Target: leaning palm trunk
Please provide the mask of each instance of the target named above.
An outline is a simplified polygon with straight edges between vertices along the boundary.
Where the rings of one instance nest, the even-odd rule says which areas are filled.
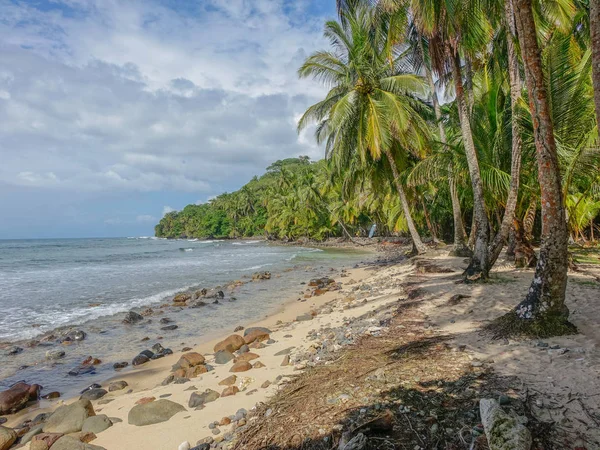
[[[489,237],[489,223],[485,207],[483,191],[478,159],[474,143],[470,122],[470,118],[465,98],[459,55],[456,53],[451,55],[453,74],[456,92],[456,97],[464,146],[472,184],[473,193],[476,234],[474,248],[470,264],[465,273],[466,280],[474,280],[480,278],[487,279],[489,272],[489,255],[488,251]]]
[[[422,241],[412,218],[409,205],[400,179],[396,163],[390,151],[386,150],[384,152],[391,167],[395,185],[400,198],[402,207],[412,240],[414,249],[420,254],[427,253],[427,248]]]
[[[569,311],[565,304],[565,293],[567,282],[568,256],[568,234],[562,192],[561,179],[553,127],[537,38],[531,0],[514,0],[515,15],[524,64],[531,112],[533,121],[538,167],[538,176],[541,192],[542,218],[542,242],[534,277],[527,296],[516,308],[513,313],[520,327],[539,336],[560,334],[574,329],[567,321]]]
[[[471,256],[471,252],[466,243],[467,238],[462,218],[462,213],[456,183],[454,176],[452,163],[448,164],[448,180],[453,212],[454,236],[453,248],[451,254],[455,256]],[[432,94],[432,101],[438,126],[440,136],[440,140],[445,149],[447,145],[447,140],[440,107],[435,85],[430,67],[425,62],[425,68],[427,80]],[[423,60],[425,60],[424,49],[419,35],[419,45]]]
[[[590,26],[592,46],[592,57],[593,61],[592,66],[592,75],[594,91],[594,96],[597,122],[600,124],[600,0],[590,0]]]
[[[514,41],[516,37],[512,0],[505,0],[505,9],[506,35],[509,66],[510,91],[511,95],[512,139],[511,174],[510,186],[503,218],[499,229],[490,247],[489,264],[491,268],[494,265],[502,250],[507,240],[514,218],[518,197],[520,178],[522,147],[522,143],[519,124],[517,118],[517,106],[521,93],[521,81],[519,73],[519,68]]]

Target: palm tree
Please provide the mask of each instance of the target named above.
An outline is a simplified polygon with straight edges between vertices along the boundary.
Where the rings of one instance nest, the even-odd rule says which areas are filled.
[[[594,96],[596,112],[596,118],[599,125],[600,123],[600,0],[590,0],[590,25],[591,43],[593,58],[593,76]]]
[[[527,329],[538,335],[554,335],[573,330],[567,321],[568,309],[564,303],[567,280],[568,258],[568,234],[557,149],[546,84],[542,67],[537,31],[531,0],[514,0],[516,25],[524,64],[537,153],[538,175],[541,192],[542,218],[542,242],[534,277],[527,296],[508,317],[511,321],[515,318],[519,327]]]
[[[337,154],[337,160],[342,164],[348,164],[354,152],[358,152],[361,161],[365,164],[386,157],[414,246],[419,253],[427,252],[427,248],[423,243],[412,217],[409,202],[402,183],[396,159],[401,152],[420,150],[428,136],[428,126],[417,110],[424,107],[415,95],[424,94],[424,84],[420,77],[402,72],[400,57],[390,52],[386,22],[375,22],[373,10],[364,6],[349,7],[341,22],[327,21],[324,34],[330,41],[334,50],[317,52],[310,56],[299,70],[300,77],[312,77],[331,87],[325,99],[310,107],[300,120],[298,127],[300,131],[310,123],[317,122],[316,134],[318,142],[325,142],[327,155]]]

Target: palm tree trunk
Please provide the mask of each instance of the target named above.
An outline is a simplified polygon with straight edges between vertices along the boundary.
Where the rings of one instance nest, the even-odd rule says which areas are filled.
[[[600,0],[590,0],[590,25],[592,53],[592,75],[594,91],[594,96],[597,122],[600,124]]]
[[[535,223],[535,219],[537,211],[537,197],[533,196],[530,201],[530,203],[523,220],[525,237],[531,242],[533,238],[533,230]]]
[[[413,245],[419,254],[423,254],[427,252],[427,248],[422,241],[412,218],[409,205],[400,179],[396,163],[390,151],[386,149],[385,154],[391,167],[395,185],[400,198],[402,207],[413,243]]]
[[[467,238],[462,218],[462,214],[460,202],[458,195],[456,183],[454,176],[453,163],[448,164],[448,180],[453,212],[454,232],[454,236],[453,249],[450,255],[459,256],[471,256],[471,252],[466,243]],[[443,146],[447,147],[447,139],[444,126],[442,122],[442,117],[441,110],[433,77],[432,72],[428,64],[424,62],[427,79],[432,95],[432,101],[438,126],[440,136],[440,140]],[[425,62],[425,56],[421,36],[418,35],[420,50]]]
[[[512,225],[517,204],[520,180],[521,161],[522,151],[522,142],[520,133],[520,129],[517,118],[517,104],[521,95],[521,82],[518,61],[514,41],[516,38],[512,0],[505,0],[505,10],[506,32],[507,47],[509,63],[509,72],[511,101],[512,135],[511,176],[509,192],[506,203],[504,215],[499,229],[490,247],[489,263],[491,268],[494,265],[502,250],[506,242]]]
[[[515,309],[516,317],[530,325],[529,329],[539,335],[553,335],[573,330],[567,321],[569,311],[565,304],[565,293],[567,282],[568,256],[568,233],[562,194],[561,179],[553,128],[536,31],[531,0],[514,0],[515,15],[524,64],[534,130],[538,167],[538,176],[541,192],[542,218],[542,242],[534,277],[527,296]]]
[[[429,213],[425,202],[422,197],[421,200],[421,206],[423,209],[424,214],[427,226],[431,236],[434,243],[438,244],[440,242],[437,236],[437,234],[435,226],[431,221]]]
[[[488,251],[489,237],[489,223],[485,207],[482,182],[481,179],[478,159],[475,147],[470,122],[470,117],[465,99],[459,55],[455,53],[451,55],[452,67],[456,93],[456,97],[464,146],[470,174],[473,191],[474,203],[474,211],[476,231],[476,238],[473,253],[470,264],[465,273],[465,280],[475,280],[479,278],[487,279],[489,274],[489,255]]]

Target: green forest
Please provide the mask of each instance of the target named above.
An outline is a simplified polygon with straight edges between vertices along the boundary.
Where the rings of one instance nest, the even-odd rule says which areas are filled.
[[[324,24],[324,35],[331,45],[309,56],[298,70],[299,77],[311,79],[329,89],[322,100],[308,108],[298,124],[298,131],[314,127],[316,140],[324,147],[325,160],[311,163],[306,157],[281,161],[270,166],[264,176],[254,179],[237,192],[222,195],[204,205],[189,205],[180,212],[168,213],[155,228],[158,237],[237,237],[263,235],[283,239],[363,236],[374,222],[380,234],[403,234],[412,239],[414,253],[427,253],[427,241],[447,241],[455,255],[471,257],[464,275],[466,282],[485,280],[506,244],[526,255],[526,265],[535,266],[535,275],[527,297],[514,311],[516,317],[557,330],[567,326],[564,302],[569,242],[590,245],[598,234],[597,217],[600,212],[600,156],[597,121],[600,111],[600,5],[598,0],[337,0],[339,17]]]

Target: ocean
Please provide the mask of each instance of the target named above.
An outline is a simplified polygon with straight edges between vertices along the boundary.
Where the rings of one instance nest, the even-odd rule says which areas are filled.
[[[184,344],[191,346],[200,342],[204,336],[226,331],[262,318],[277,309],[289,297],[302,291],[301,283],[312,277],[328,275],[331,270],[351,266],[370,257],[364,253],[346,250],[324,250],[294,246],[278,246],[263,241],[173,240],[139,237],[137,238],[14,240],[0,241],[0,377],[0,390],[20,380],[44,385],[44,392],[59,391],[63,394],[72,394],[79,389],[114,374],[112,363],[120,361],[130,361],[136,354],[157,342],[176,351]],[[126,311],[158,306],[170,300],[176,293],[220,286],[237,279],[246,280],[256,271],[270,271],[273,275],[271,280],[244,284],[233,293],[220,304],[193,309],[164,308],[164,316],[154,317],[134,326],[121,324]],[[65,347],[54,338],[38,344],[39,339],[62,327],[72,327],[85,331],[86,340]],[[66,373],[89,355],[104,361],[93,374],[73,377]],[[55,361],[46,361],[45,351],[61,349],[66,352],[65,358]],[[163,331],[159,319],[167,316],[179,327],[175,330]],[[9,345],[18,345],[23,351],[16,355],[8,355],[5,350]]]

